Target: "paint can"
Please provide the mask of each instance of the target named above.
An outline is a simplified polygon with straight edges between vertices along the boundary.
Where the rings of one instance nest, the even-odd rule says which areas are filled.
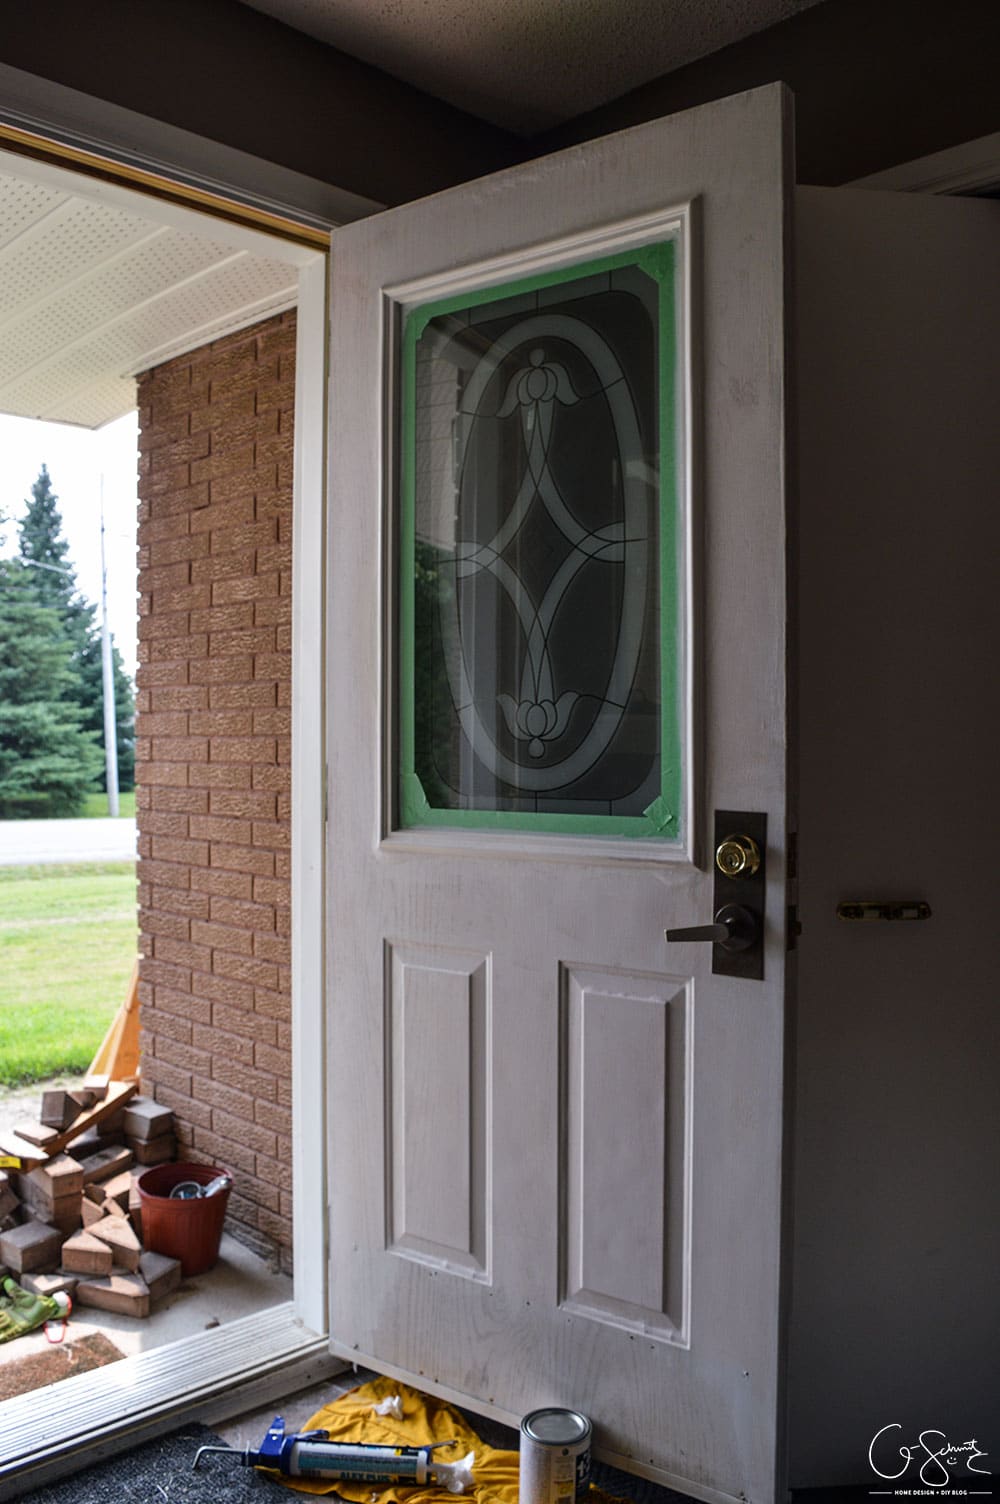
[[[519,1504],[570,1504],[583,1499],[589,1489],[592,1427],[588,1417],[574,1411],[553,1406],[532,1410],[521,1421],[520,1432]]]

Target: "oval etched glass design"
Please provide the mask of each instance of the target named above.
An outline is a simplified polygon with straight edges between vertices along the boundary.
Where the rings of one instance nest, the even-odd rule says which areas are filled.
[[[626,257],[601,270],[587,267],[524,291],[508,288],[458,306],[424,309],[408,333],[410,418],[403,440],[412,444],[404,508],[403,666],[401,824],[457,823],[617,834],[677,834],[663,799],[664,702],[663,551],[661,282]]]

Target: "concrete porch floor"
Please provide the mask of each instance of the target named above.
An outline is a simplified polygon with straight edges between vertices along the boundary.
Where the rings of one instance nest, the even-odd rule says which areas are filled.
[[[266,1262],[224,1232],[217,1265],[207,1273],[182,1282],[179,1288],[154,1305],[148,1318],[138,1318],[75,1305],[65,1337],[66,1343],[97,1330],[107,1336],[126,1357],[172,1343],[215,1326],[221,1326],[292,1299],[292,1279],[272,1272]],[[43,1329],[0,1345],[0,1364],[23,1358],[34,1352],[53,1350]]]
[[[226,1444],[238,1450],[258,1447],[275,1415],[282,1415],[288,1432],[304,1429],[307,1421],[321,1409],[358,1386],[378,1377],[373,1371],[358,1367],[350,1368],[274,1402],[231,1418],[221,1419],[206,1415],[205,1422]]]

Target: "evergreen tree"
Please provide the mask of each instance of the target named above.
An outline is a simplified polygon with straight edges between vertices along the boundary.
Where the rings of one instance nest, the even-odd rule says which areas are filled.
[[[32,488],[31,499],[19,524],[19,547],[21,559],[29,566],[36,597],[41,604],[56,609],[64,623],[73,646],[73,658],[83,728],[94,732],[103,746],[103,678],[100,629],[96,621],[97,607],[79,595],[75,573],[68,559],[69,545],[61,535],[62,520],[47,468],[44,464]],[[112,653],[119,787],[124,790],[134,787],[134,693],[117,648],[112,641]],[[106,789],[106,774],[102,763],[98,786]]]
[[[56,608],[65,618],[77,593],[75,574],[66,559],[69,548],[68,542],[61,537],[62,519],[57,507],[58,498],[53,492],[47,467],[43,463],[38,477],[32,487],[31,499],[27,504],[27,510],[19,523],[19,550],[21,558],[43,566],[32,583],[39,604]],[[89,607],[91,618],[94,608]]]
[[[72,668],[73,646],[56,608],[39,604],[28,570],[15,561],[1,561],[0,566],[0,818],[72,815],[77,813],[100,768],[101,754],[92,734],[81,727],[82,715],[75,698],[79,693],[79,681]]]

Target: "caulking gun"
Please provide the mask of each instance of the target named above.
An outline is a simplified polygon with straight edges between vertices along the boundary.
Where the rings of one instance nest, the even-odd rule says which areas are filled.
[[[199,1448],[192,1467],[197,1470],[201,1457],[208,1453],[219,1453],[239,1459],[242,1465],[278,1470],[283,1476],[377,1484],[425,1485],[429,1479],[452,1493],[464,1492],[472,1483],[473,1451],[458,1462],[436,1461],[432,1454],[438,1448],[453,1445],[450,1441],[415,1447],[333,1442],[325,1429],[286,1433],[282,1416],[275,1416],[258,1450],[248,1448],[242,1452],[229,1447],[205,1446]]]

